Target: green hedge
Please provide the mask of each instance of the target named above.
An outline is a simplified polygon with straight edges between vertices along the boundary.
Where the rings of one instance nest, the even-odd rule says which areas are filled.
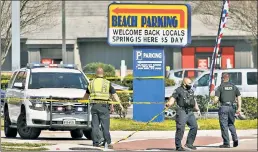
[[[122,112],[119,105],[117,104],[114,105],[115,114],[116,112],[120,117],[121,118],[125,118],[127,114],[127,110],[130,105],[131,105],[130,102],[130,98],[131,98],[129,94],[125,93],[119,93],[118,95],[121,101],[121,103],[124,108],[124,112]]]
[[[115,67],[109,64],[105,64],[100,62],[92,62],[94,63],[90,63],[83,67],[83,72],[86,73],[95,73],[95,72],[98,67],[102,67],[104,71],[104,76],[107,77],[114,77],[116,73],[115,72]]]
[[[11,78],[11,75],[1,75],[1,89],[5,90],[8,86],[8,83]]]
[[[250,119],[256,119],[258,118],[257,107],[258,106],[257,103],[257,101],[258,103],[257,98],[248,97],[246,98],[242,98],[242,109],[246,117]]]
[[[242,97],[242,110],[245,116],[249,119],[256,119],[258,118],[257,107],[258,106],[257,103],[258,103],[257,98],[249,97]],[[210,100],[208,96],[196,96],[196,99],[199,106],[201,112],[206,112],[207,108],[207,102],[211,101]],[[219,104],[215,104],[217,105],[209,105],[209,109],[215,109],[219,108]],[[213,100],[213,97],[212,98]]]

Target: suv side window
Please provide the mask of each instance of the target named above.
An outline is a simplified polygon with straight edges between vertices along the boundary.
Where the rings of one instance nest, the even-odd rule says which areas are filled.
[[[15,77],[17,73],[17,72],[18,71],[14,72],[8,84],[8,88],[11,88]]]
[[[235,85],[242,85],[242,73],[240,72],[230,72],[226,73],[229,75],[229,82],[233,83]],[[223,72],[222,75],[224,74]]]
[[[209,86],[209,75],[211,74],[205,74],[205,75],[201,77],[198,81],[198,86]],[[214,76],[215,81],[215,85],[216,85],[217,77],[217,73],[215,73]]]
[[[175,72],[174,75],[175,77],[182,78],[182,75],[183,71],[177,71],[179,72]]]
[[[250,85],[257,85],[257,72],[247,72],[247,84]]]
[[[185,77],[195,78],[193,79],[197,78],[200,74],[201,75],[203,71],[199,70],[186,70],[184,74],[184,78]],[[190,76],[191,74],[192,76]],[[194,74],[195,75],[193,75],[193,74]]]
[[[19,83],[23,83],[23,85],[25,85],[26,79],[26,72],[24,71],[20,71],[16,77],[16,79],[15,79],[13,84],[19,82]]]

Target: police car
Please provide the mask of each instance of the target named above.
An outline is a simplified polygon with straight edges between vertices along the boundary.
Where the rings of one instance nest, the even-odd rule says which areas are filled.
[[[74,138],[81,138],[84,134],[86,138],[91,139],[91,123],[90,106],[86,103],[72,102],[83,98],[89,81],[82,71],[77,69],[76,65],[62,64],[58,65],[54,64],[28,64],[26,68],[19,69],[13,73],[6,92],[6,98],[4,106],[4,131],[6,137],[17,137],[17,131],[22,139],[37,139],[42,130],[48,130],[55,131],[59,130],[64,131],[70,131],[71,137]]]

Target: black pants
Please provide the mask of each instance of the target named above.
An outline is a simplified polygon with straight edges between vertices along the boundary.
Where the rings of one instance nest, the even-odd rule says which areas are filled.
[[[185,124],[187,124],[190,129],[190,131],[189,131],[186,143],[188,145],[193,145],[194,142],[196,137],[198,127],[197,124],[196,119],[193,113],[194,112],[189,111],[189,112],[186,111],[181,109],[177,109],[176,116],[176,131],[175,144],[177,148],[182,147],[181,142],[184,134],[185,128]]]
[[[109,130],[110,130],[110,116],[109,105],[107,104],[92,104],[91,112],[92,116],[92,129],[93,145],[95,145],[99,143],[101,139],[102,138],[101,133],[99,126],[101,124],[103,134],[105,142],[107,142],[109,145],[111,142],[111,138]]]
[[[221,132],[223,140],[224,145],[229,145],[230,143],[229,139],[229,135],[228,130],[230,130],[232,137],[233,141],[234,141],[238,140],[237,133],[236,135],[236,130],[234,125],[235,119],[235,111],[232,106],[221,106],[219,109],[219,119],[221,130]]]

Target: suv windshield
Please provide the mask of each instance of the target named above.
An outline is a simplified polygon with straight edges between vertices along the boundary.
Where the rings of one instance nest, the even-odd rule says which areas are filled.
[[[67,88],[84,89],[86,90],[88,84],[83,74],[79,73],[70,73],[52,72],[41,72],[39,73],[31,73],[31,74],[29,82],[28,89],[32,89],[49,88]]]

